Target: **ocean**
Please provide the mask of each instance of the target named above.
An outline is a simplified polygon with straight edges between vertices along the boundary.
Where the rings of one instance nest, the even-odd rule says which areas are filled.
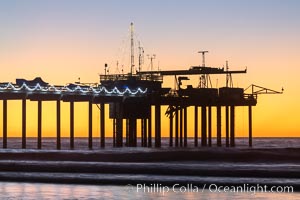
[[[102,199],[208,199],[216,200],[223,199],[300,199],[300,192],[287,187],[290,185],[300,185],[300,178],[294,178],[251,177],[201,176],[185,176],[142,174],[94,174],[80,173],[75,175],[85,178],[111,179],[121,180],[147,180],[147,184],[119,185],[102,184],[60,183],[52,183],[24,182],[4,181],[0,182],[0,199],[22,199],[26,200],[37,199]],[[174,162],[170,164],[178,168],[185,165],[205,168],[221,167],[223,169],[247,170],[257,168],[276,171],[284,170],[299,171],[300,167],[299,162],[276,163],[266,163],[261,161],[256,163],[214,162],[205,161],[198,163],[182,163]],[[252,149],[283,149],[300,148],[300,138],[253,138],[253,145]],[[81,151],[85,152],[94,151],[104,151],[101,147],[99,138],[94,138],[93,143],[93,150],[88,150],[88,142],[87,138],[75,138],[75,149],[70,151],[69,144],[69,138],[62,138],[62,149],[64,152]],[[27,138],[27,150],[21,150],[21,138],[8,138],[8,149],[0,149],[1,152],[9,152],[36,151],[37,143],[37,138]],[[56,147],[55,138],[43,138],[42,149],[44,150],[55,151]],[[236,148],[245,149],[249,148],[247,138],[236,138]],[[69,177],[71,173],[38,173],[36,176]],[[112,138],[107,138],[105,150],[115,151],[112,147]],[[176,148],[174,147],[169,147],[168,138],[162,138],[162,149]],[[169,184],[160,184],[155,185],[156,181],[162,179],[168,180]],[[25,173],[16,173],[15,176],[27,176],[31,173],[23,172]],[[188,147],[193,147],[193,139],[188,139]],[[143,151],[151,152],[152,148],[140,148],[145,150]],[[205,183],[202,185],[193,184],[193,181]],[[132,151],[132,148],[124,147],[124,151],[128,150]],[[216,140],[213,138],[213,146],[216,146]],[[167,163],[160,162],[157,164],[162,166]],[[142,167],[145,163],[134,164]],[[0,172],[0,178],[4,174],[8,172]],[[188,180],[191,180],[191,184],[187,184]],[[232,183],[226,188],[227,183]],[[274,190],[270,187],[274,184]]]
[[[300,137],[298,138],[253,138],[253,148],[300,148]],[[74,142],[75,144],[75,149],[82,150],[88,150],[88,138],[75,138]],[[56,149],[56,138],[42,138],[42,149]],[[8,149],[20,149],[22,145],[21,142],[21,138],[8,138]],[[236,138],[235,142],[236,144],[236,148],[248,148],[248,138]],[[37,138],[27,138],[27,149],[37,149]],[[66,150],[70,149],[70,138],[61,138],[61,148]],[[93,138],[93,149],[95,150],[100,149],[100,138]],[[169,148],[169,138],[162,138],[162,148]],[[106,143],[105,144],[107,148],[113,147],[113,138],[106,138]],[[188,142],[188,147],[194,147],[194,139],[189,137]],[[212,140],[212,146],[216,146],[216,140],[214,137]],[[141,146],[141,142],[138,137],[137,144],[139,146]],[[222,142],[222,146],[225,146],[225,140],[223,137]],[[152,144],[154,147],[154,139],[152,139]],[[199,146],[201,145],[200,139],[198,142]],[[0,137],[0,142],[2,139]],[[125,138],[123,141],[125,142]],[[174,140],[173,143],[174,145]]]

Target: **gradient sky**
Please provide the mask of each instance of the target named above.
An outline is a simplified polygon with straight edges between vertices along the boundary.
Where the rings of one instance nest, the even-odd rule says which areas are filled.
[[[110,67],[110,72],[116,72],[116,63],[119,62],[119,68],[124,64],[124,70],[128,70],[129,46],[129,23],[134,22],[137,37],[141,42],[145,50],[145,54],[157,54],[153,64],[163,70],[174,69],[186,69],[193,65],[199,65],[201,61],[198,50],[209,50],[206,59],[206,66],[223,67],[227,59],[231,69],[249,69],[247,74],[233,76],[234,85],[240,87],[246,87],[253,83],[273,89],[278,90],[285,87],[284,95],[271,95],[259,96],[258,103],[253,110],[253,126],[254,136],[300,136],[299,116],[300,82],[299,76],[300,68],[300,1],[294,0],[283,1],[279,0],[214,0],[210,1],[190,0],[153,0],[149,1],[133,0],[111,0],[107,1],[95,0],[25,0],[1,0],[0,5],[0,82],[15,82],[16,78],[32,79],[38,75],[51,84],[64,84],[76,81],[79,76],[82,82],[98,82],[98,74],[104,71],[104,63],[108,63]],[[9,101],[9,107],[8,124],[9,136],[21,136],[21,101]],[[55,136],[55,103],[46,101],[43,105],[43,134],[50,136]],[[75,108],[75,136],[87,136],[87,116],[87,103],[76,103]],[[28,102],[28,114],[27,130],[29,136],[37,136],[37,102]],[[247,136],[247,108],[238,108],[236,112],[238,117],[237,124],[237,136]],[[62,117],[63,135],[68,137],[68,103],[62,107],[64,113]],[[98,121],[100,116],[94,107],[94,136],[99,135]],[[224,77],[212,76],[213,85],[224,86]],[[145,57],[144,69],[149,69],[149,60]],[[163,129],[165,134],[168,126],[164,124]],[[170,79],[167,83],[172,87],[173,83]],[[0,116],[0,127],[2,127],[2,116]],[[196,79],[190,84],[197,85]],[[193,134],[191,129],[188,134]]]

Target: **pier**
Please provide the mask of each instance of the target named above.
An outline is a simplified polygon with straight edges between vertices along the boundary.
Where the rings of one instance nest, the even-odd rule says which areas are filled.
[[[191,125],[187,108],[192,108],[194,120],[193,146],[212,146],[212,125],[214,120],[216,127],[216,146],[235,147],[235,135],[236,107],[241,106],[248,107],[248,118],[249,146],[252,147],[252,107],[257,105],[257,95],[263,92],[277,92],[257,86],[260,90],[256,91],[253,84],[251,93],[245,93],[245,89],[232,87],[230,83],[232,74],[246,73],[246,70],[236,71],[231,71],[218,68],[196,66],[186,70],[156,71],[141,71],[134,74],[124,74],[100,75],[100,80],[98,84],[88,85],[77,83],[64,86],[56,86],[48,84],[40,78],[30,81],[18,78],[15,83],[0,83],[0,98],[3,104],[3,148],[7,148],[7,116],[8,110],[7,101],[12,100],[18,100],[22,101],[22,142],[21,148],[26,148],[26,112],[31,112],[26,108],[27,101],[37,101],[37,114],[38,118],[37,131],[37,148],[42,149],[42,119],[43,101],[56,101],[56,148],[61,150],[61,102],[68,102],[70,107],[70,149],[74,149],[74,105],[78,102],[87,102],[88,108],[88,148],[93,149],[92,117],[93,105],[98,105],[100,116],[100,147],[104,149],[106,142],[106,125],[105,112],[109,112],[109,118],[113,120],[113,147],[120,147],[125,146],[136,147],[138,143],[137,123],[140,123],[140,143],[142,147],[161,147],[161,128],[162,106],[167,106],[166,116],[169,120],[169,147],[188,147],[188,138],[187,125]],[[204,84],[208,82],[209,76],[215,74],[224,74],[228,78],[229,84],[220,88],[203,87],[193,87],[189,85],[185,88],[181,88],[182,81],[188,81],[190,75],[200,75]],[[174,76],[178,84],[176,88],[162,88],[163,76]],[[225,144],[222,144],[222,115],[225,119]],[[216,118],[212,119],[212,107],[216,112]],[[151,123],[155,123],[152,131]],[[105,110],[108,104],[109,110]]]
[[[252,84],[246,89],[233,86],[232,75],[237,74],[245,74],[248,70],[230,70],[226,61],[226,68],[209,67],[205,65],[205,55],[209,51],[198,51],[202,56],[202,66],[192,66],[188,69],[174,70],[153,70],[153,61],[155,55],[148,56],[151,62],[151,71],[142,71],[144,51],[139,45],[138,67],[135,67],[134,58],[134,40],[133,23],[130,25],[130,61],[130,73],[114,74],[108,74],[108,65],[104,64],[104,74],[99,75],[99,82],[91,84],[77,82],[65,85],[52,85],[43,81],[39,76],[33,80],[17,79],[15,83],[7,82],[0,82],[0,99],[3,104],[3,148],[7,148],[8,136],[7,126],[8,100],[22,100],[22,143],[21,147],[25,150],[27,137],[26,128],[26,112],[32,112],[26,107],[27,101],[37,101],[37,148],[42,149],[42,116],[43,102],[50,101],[56,101],[56,148],[61,150],[61,102],[69,103],[70,131],[69,135],[70,143],[70,149],[74,149],[75,132],[74,115],[74,107],[77,102],[86,102],[88,106],[88,116],[81,116],[88,118],[88,148],[93,150],[93,104],[99,108],[100,138],[100,147],[104,148],[106,144],[106,133],[107,121],[105,112],[109,112],[109,117],[113,122],[113,147],[137,147],[139,143],[143,147],[162,147],[162,107],[167,107],[165,114],[169,122],[169,147],[188,147],[188,135],[193,135],[194,146],[212,147],[213,124],[216,124],[216,146],[236,147],[235,140],[236,107],[248,107],[248,129],[249,147],[253,146],[252,139],[253,135],[252,130],[252,107],[257,105],[257,94],[275,94],[282,93]],[[210,76],[215,75],[226,75],[226,83],[224,87],[216,88],[212,87]],[[173,77],[175,87],[163,87],[164,77]],[[194,133],[188,133],[188,126],[192,125],[188,108],[192,108],[194,124]],[[189,82],[191,76],[196,76],[200,78],[198,87]],[[222,115],[225,120],[225,144],[222,144]],[[183,83],[188,83],[186,87],[182,87]],[[216,113],[212,115],[213,107]],[[222,108],[226,111],[222,113]]]

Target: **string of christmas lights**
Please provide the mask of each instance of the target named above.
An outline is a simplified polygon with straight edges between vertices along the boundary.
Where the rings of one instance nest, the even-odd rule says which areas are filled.
[[[13,85],[12,83],[7,83],[6,85],[2,86],[0,86],[0,91],[14,91],[18,92],[19,91],[37,92],[66,93],[64,92],[71,93],[94,94],[102,94],[100,93],[111,95],[122,95],[120,96],[127,95],[133,95],[144,94],[147,92],[147,88],[144,90],[140,88],[138,88],[135,90],[133,90],[129,88],[128,87],[123,90],[120,90],[116,87],[110,90],[103,86],[96,87],[86,86],[82,87],[78,85],[73,89],[72,89],[67,86],[60,86],[56,87],[52,85],[50,86],[45,87],[41,86],[38,82],[35,86],[29,86],[25,83],[23,83],[21,87]]]

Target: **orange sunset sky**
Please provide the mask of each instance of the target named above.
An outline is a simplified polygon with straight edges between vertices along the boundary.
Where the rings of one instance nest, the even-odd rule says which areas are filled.
[[[106,1],[86,0],[39,1],[35,0],[9,0],[0,2],[0,82],[15,82],[16,78],[32,79],[36,77],[41,77],[50,84],[59,85],[77,81],[78,77],[84,82],[99,82],[98,74],[104,73],[104,63],[108,63],[111,73],[117,72],[115,63],[119,62],[119,70],[123,64],[125,72],[129,70],[129,24],[134,21],[136,37],[144,48],[146,54],[155,54],[154,67],[164,70],[175,69],[187,69],[193,65],[200,65],[201,58],[197,51],[208,50],[206,57],[206,66],[223,67],[227,59],[231,70],[239,70],[248,69],[248,73],[233,76],[234,86],[246,88],[252,83],[279,91],[284,87],[284,95],[259,95],[257,106],[253,108],[253,136],[258,137],[300,137],[299,119],[300,81],[299,77],[300,71],[300,1],[260,0],[245,1],[232,0],[226,1],[216,0],[208,1],[194,0],[162,1],[158,0],[146,1],[131,0],[127,1],[117,0]],[[21,101],[8,101],[8,133],[10,137],[21,136]],[[88,136],[88,103],[75,103],[75,136]],[[43,136],[55,136],[56,125],[55,102],[44,102],[43,107]],[[248,136],[248,108],[236,108],[236,136]],[[27,135],[37,136],[37,102],[28,102],[27,111]],[[62,103],[62,136],[69,136],[69,103]],[[99,136],[99,116],[98,107],[93,107],[93,136]],[[221,87],[225,85],[224,76],[211,76],[213,86]],[[162,113],[163,127],[163,137],[168,135],[168,124],[164,113],[167,108],[163,108]],[[188,135],[193,136],[193,107],[188,110],[191,117]],[[107,120],[107,135],[111,136],[111,120]],[[173,79],[166,79],[165,86],[174,87]],[[144,70],[149,70],[149,59],[145,56]],[[197,77],[187,84],[198,85]],[[0,115],[0,130],[2,130],[2,115]],[[0,101],[0,113],[2,113],[2,105]],[[215,109],[212,117],[215,121]],[[214,125],[213,130],[215,135],[216,129]]]

